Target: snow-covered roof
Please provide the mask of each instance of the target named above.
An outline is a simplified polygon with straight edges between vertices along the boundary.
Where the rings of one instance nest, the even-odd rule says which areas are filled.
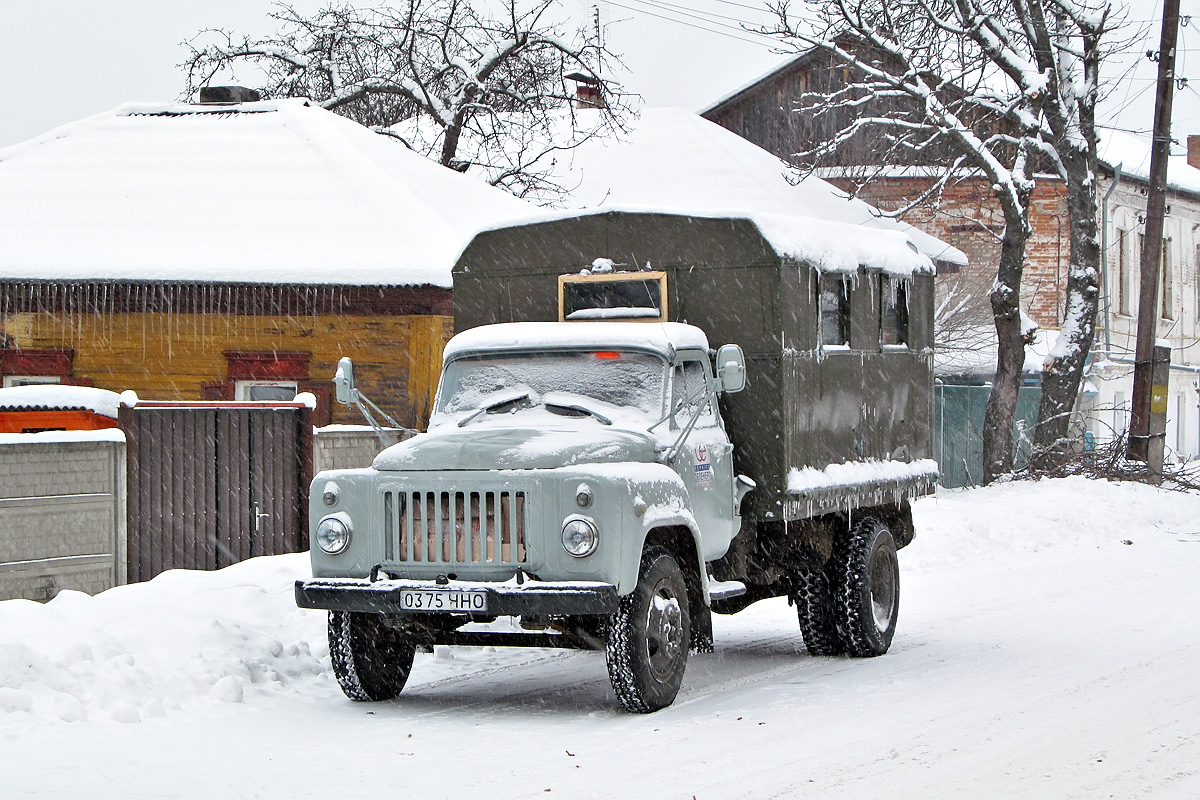
[[[123,395],[114,392],[97,388],[57,384],[41,384],[4,388],[0,389],[0,410],[6,411],[21,410],[89,410],[97,414],[116,419]]]
[[[570,323],[524,322],[490,325],[466,330],[453,337],[445,348],[444,355],[447,359],[459,353],[533,348],[564,347],[645,348],[668,354],[675,348],[708,348],[707,338],[703,331],[693,326],[679,323],[589,322]]]
[[[1124,175],[1136,177],[1144,181],[1149,181],[1151,141],[1124,132],[1102,129],[1098,146],[1098,155],[1099,159],[1114,168],[1120,164]],[[1200,194],[1200,169],[1188,165],[1186,155],[1174,155],[1168,159],[1168,186],[1183,191]]]
[[[172,104],[130,104],[60,127],[30,141],[0,150],[0,279],[134,280],[450,286],[452,262],[477,228],[505,217],[529,213],[529,205],[474,178],[451,171],[358,124],[298,99],[224,106]]]
[[[574,208],[676,212],[708,217],[721,216],[746,217],[767,223],[758,225],[771,241],[796,239],[785,232],[789,217],[800,218],[794,230],[805,235],[831,221],[847,227],[828,227],[837,239],[857,238],[863,228],[871,238],[875,231],[898,232],[908,237],[920,252],[932,259],[963,265],[968,262],[963,252],[904,222],[879,216],[879,211],[864,201],[849,198],[833,185],[812,175],[802,179],[776,156],[697,114],[678,108],[645,109],[626,138],[595,138],[558,157],[557,177],[564,186],[571,187],[567,204]]]

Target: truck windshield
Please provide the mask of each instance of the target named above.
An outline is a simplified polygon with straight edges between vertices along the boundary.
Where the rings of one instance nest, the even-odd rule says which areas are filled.
[[[444,414],[455,417],[484,408],[508,396],[521,397],[521,403],[500,403],[498,411],[512,411],[522,407],[545,406],[559,414],[572,403],[617,420],[651,423],[662,416],[667,369],[665,360],[652,354],[626,351],[559,352],[508,353],[455,359],[445,365],[435,413],[435,424],[445,421]]]

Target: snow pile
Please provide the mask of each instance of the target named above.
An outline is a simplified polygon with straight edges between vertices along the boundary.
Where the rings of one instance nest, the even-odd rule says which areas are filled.
[[[1200,494],[1174,492],[1141,484],[1112,482],[1075,477],[1061,479],[1002,483],[984,489],[940,490],[933,496],[919,500],[913,507],[917,534],[912,546],[902,552],[903,569],[917,572],[1000,559],[1015,551],[1035,553],[1054,550],[1138,545],[1175,540],[1200,543]]]
[[[69,590],[44,605],[19,599],[0,603],[0,712],[22,711],[30,717],[19,721],[26,725],[41,722],[103,720],[136,722],[200,704],[239,702],[252,698],[306,690],[328,667],[323,616],[294,607],[293,580],[311,575],[307,553],[250,560],[217,572],[169,571],[146,583],[118,587],[93,597]]]
[[[122,394],[98,388],[57,384],[38,384],[0,389],[0,410],[27,409],[69,410],[84,409],[116,420],[123,398]]]

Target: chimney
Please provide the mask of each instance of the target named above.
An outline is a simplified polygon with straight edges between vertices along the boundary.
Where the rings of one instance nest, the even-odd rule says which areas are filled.
[[[242,86],[207,86],[201,88],[199,94],[199,104],[234,104],[246,102],[257,102],[261,100],[261,95],[256,91]]]
[[[1187,162],[1189,166],[1200,169],[1200,135],[1189,135],[1187,138]]]
[[[577,82],[576,93],[578,108],[606,108],[606,103],[602,95],[600,80],[593,76],[579,72],[573,72],[564,77]]]

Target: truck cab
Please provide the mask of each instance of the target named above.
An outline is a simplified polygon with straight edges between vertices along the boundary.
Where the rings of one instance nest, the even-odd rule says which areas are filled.
[[[636,709],[661,707],[677,693],[689,647],[706,645],[709,625],[700,621],[712,599],[705,564],[723,556],[740,528],[739,504],[752,483],[733,472],[733,448],[718,409],[718,396],[744,386],[744,360],[737,345],[720,349],[715,372],[705,333],[691,325],[657,322],[532,322],[482,326],[460,334],[448,343],[429,430],[379,453],[371,468],[317,474],[311,495],[313,579],[298,587],[301,605],[331,609],[331,648],[342,685],[350,695],[378,699],[393,692],[416,644],[490,641],[501,644],[592,646],[609,638],[609,619],[633,598],[645,607],[633,611],[633,641],[619,654],[620,694]],[[535,639],[459,630],[501,615],[519,616],[527,627],[549,632]],[[397,654],[365,656],[358,626],[406,643]],[[647,553],[658,576],[654,586],[639,586]],[[370,677],[371,665],[397,660],[378,679]]]

